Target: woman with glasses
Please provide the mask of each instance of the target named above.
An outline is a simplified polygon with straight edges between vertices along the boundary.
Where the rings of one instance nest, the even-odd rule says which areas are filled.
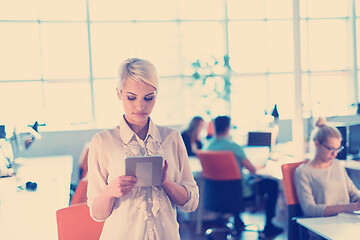
[[[355,211],[360,210],[360,196],[359,191],[347,174],[346,170],[336,158],[337,154],[342,150],[341,143],[341,135],[337,128],[327,125],[324,119],[320,118],[317,122],[315,131],[313,135],[313,139],[315,146],[315,157],[307,163],[299,166],[295,172],[295,183],[300,205],[305,217],[319,217],[336,215],[342,212],[346,212],[350,213]]]

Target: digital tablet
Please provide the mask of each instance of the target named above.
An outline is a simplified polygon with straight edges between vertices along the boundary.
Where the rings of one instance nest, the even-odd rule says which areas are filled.
[[[127,176],[134,176],[137,178],[137,182],[134,187],[153,186],[160,186],[162,182],[162,167],[163,157],[159,155],[154,155],[152,156],[130,156],[125,159],[125,167]]]

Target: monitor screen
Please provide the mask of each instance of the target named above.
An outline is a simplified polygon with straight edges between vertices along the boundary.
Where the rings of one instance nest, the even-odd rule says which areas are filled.
[[[348,153],[353,154],[359,154],[360,152],[360,123],[356,123],[358,124],[353,124],[349,126],[349,144]]]
[[[248,135],[248,146],[267,146],[271,148],[272,142],[272,136],[271,132],[249,132]]]
[[[336,158],[340,160],[346,160],[347,158],[347,153],[348,149],[347,144],[348,139],[347,141],[348,132],[347,134],[348,128],[346,125],[338,125],[340,126],[336,126],[336,127],[339,131],[341,135],[342,140],[341,141],[341,145],[343,148],[343,150],[338,153]]]

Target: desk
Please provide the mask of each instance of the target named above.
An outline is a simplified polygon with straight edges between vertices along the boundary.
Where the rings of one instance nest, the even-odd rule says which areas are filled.
[[[330,217],[308,218],[301,218],[297,219],[297,223],[323,237],[327,239],[337,240],[350,239],[357,239],[358,236],[360,236],[360,218],[345,217],[338,215]]]
[[[195,225],[195,233],[200,234],[202,230],[202,224],[203,218],[202,220],[203,214],[203,190],[202,192],[203,187],[202,168],[200,161],[196,156],[189,156],[189,161],[190,165],[195,181],[196,181],[199,188],[199,202],[197,210],[192,214],[190,214],[194,217]]]
[[[38,239],[57,240],[56,210],[65,207],[69,205],[69,200],[71,177],[73,162],[72,156],[65,156],[30,158],[22,158],[16,159],[16,176],[4,178],[0,178],[0,239],[22,240],[25,239]],[[28,181],[37,182],[37,191],[32,191],[21,190],[17,187],[23,185]]]

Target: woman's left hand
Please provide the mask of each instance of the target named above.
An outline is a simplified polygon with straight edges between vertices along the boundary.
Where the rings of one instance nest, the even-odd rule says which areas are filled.
[[[169,180],[167,173],[168,167],[168,163],[165,159],[164,166],[162,172],[163,176],[162,177],[162,183],[161,185],[168,195],[171,200],[176,204],[181,206],[185,204],[185,203],[189,198],[188,193],[185,187],[176,183],[170,179]]]
[[[162,184],[166,183],[166,181],[168,181],[167,175],[168,163],[165,159],[164,164],[164,166],[162,170]]]

